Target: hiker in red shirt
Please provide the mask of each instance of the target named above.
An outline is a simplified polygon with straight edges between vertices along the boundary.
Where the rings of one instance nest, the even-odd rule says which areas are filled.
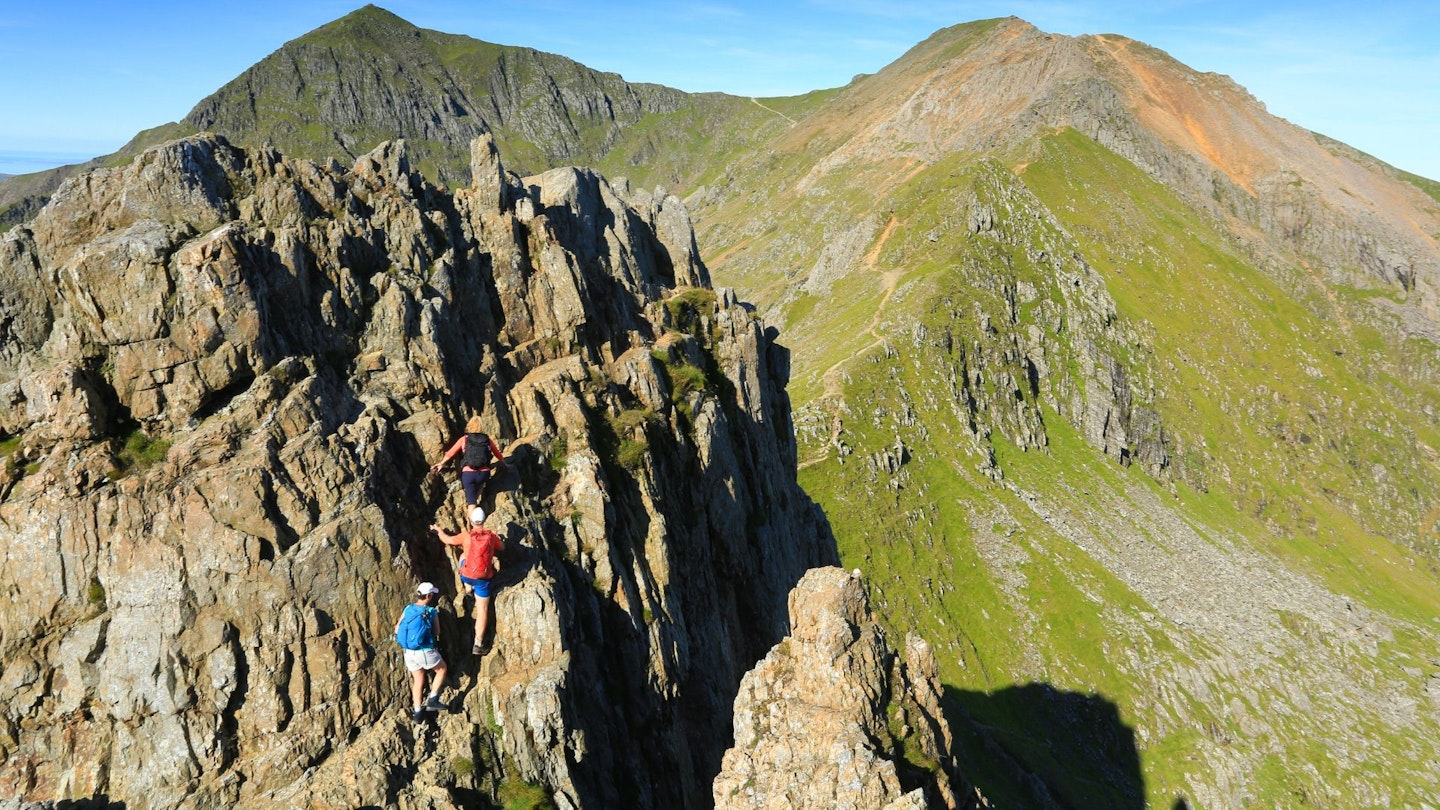
[[[503,540],[495,533],[482,525],[486,515],[482,507],[474,506],[470,513],[471,527],[468,532],[451,534],[432,524],[430,528],[444,544],[464,548],[464,555],[461,559],[460,578],[467,592],[475,594],[476,608],[475,634],[472,653],[483,656],[491,650],[491,640],[487,635],[492,592],[492,580],[496,572],[494,558],[504,547]]]
[[[462,454],[461,483],[465,493],[467,505],[472,507],[477,505],[492,471],[492,464],[504,464],[505,460],[494,440],[484,432],[481,417],[473,416],[467,421],[466,431],[450,448],[440,461],[430,467],[431,472],[438,472],[454,457]]]

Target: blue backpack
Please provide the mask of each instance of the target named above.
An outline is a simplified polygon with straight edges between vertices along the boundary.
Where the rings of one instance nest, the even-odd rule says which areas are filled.
[[[433,622],[438,610],[434,607],[411,604],[404,609],[397,633],[396,640],[403,649],[410,650],[431,649],[435,647],[435,636]]]

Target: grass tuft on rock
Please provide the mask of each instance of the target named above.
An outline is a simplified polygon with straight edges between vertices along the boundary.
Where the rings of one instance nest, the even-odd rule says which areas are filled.
[[[173,444],[169,440],[153,438],[137,427],[123,437],[121,448],[115,458],[116,465],[111,476],[117,478],[134,473],[142,472],[165,458]]]

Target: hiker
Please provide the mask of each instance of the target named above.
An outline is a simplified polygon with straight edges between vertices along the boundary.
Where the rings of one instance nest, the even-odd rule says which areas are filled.
[[[464,548],[461,560],[460,577],[467,593],[474,593],[476,605],[475,636],[472,654],[483,656],[491,651],[491,640],[487,635],[492,592],[492,580],[495,574],[494,558],[504,547],[502,537],[482,525],[486,515],[484,509],[475,505],[470,511],[471,529],[466,533],[449,534],[437,525],[431,525],[430,529],[445,544]]]
[[[396,639],[404,651],[404,662],[412,677],[412,718],[417,723],[423,722],[425,711],[438,711],[444,708],[439,699],[439,693],[447,671],[446,665],[437,647],[439,632],[439,611],[435,604],[441,591],[431,582],[423,582],[417,587],[417,600],[406,607],[396,626]],[[426,671],[434,672],[434,677],[428,700],[421,704]]]
[[[481,418],[473,415],[467,422],[464,434],[453,444],[440,461],[430,467],[431,472],[438,473],[454,456],[462,454],[461,467],[461,482],[468,506],[473,507],[477,505],[492,471],[492,463],[504,465],[505,461],[495,441],[484,432]]]

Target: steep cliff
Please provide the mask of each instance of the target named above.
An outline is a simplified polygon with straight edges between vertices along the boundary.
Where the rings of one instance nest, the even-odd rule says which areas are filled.
[[[681,202],[568,168],[521,181],[505,171],[487,135],[472,145],[472,186],[449,194],[412,172],[402,143],[387,143],[343,170],[201,136],[150,149],[128,167],[85,174],[65,184],[38,218],[0,241],[0,430],[5,435],[0,586],[10,605],[0,618],[0,780],[28,800],[104,796],[132,807],[399,804],[416,808],[487,799],[530,782],[567,807],[704,806],[729,733],[730,704],[741,677],[786,631],[786,594],[807,568],[836,559],[825,522],[795,482],[785,350],[727,290],[711,291]],[[477,659],[451,559],[424,526],[457,523],[464,502],[449,477],[425,474],[468,415],[482,413],[510,460],[484,500],[510,547],[502,558],[495,652]],[[412,727],[392,626],[418,580],[438,582],[446,595],[441,646],[455,673],[436,726]]]
[[[742,682],[735,709],[735,745],[727,753],[714,790],[717,808],[927,808],[977,808],[990,806],[979,794],[966,787],[941,703],[942,691],[933,650],[919,637],[908,637],[903,658],[895,653],[871,610],[860,576],[831,567],[811,570],[796,587],[789,598],[791,631]]]

